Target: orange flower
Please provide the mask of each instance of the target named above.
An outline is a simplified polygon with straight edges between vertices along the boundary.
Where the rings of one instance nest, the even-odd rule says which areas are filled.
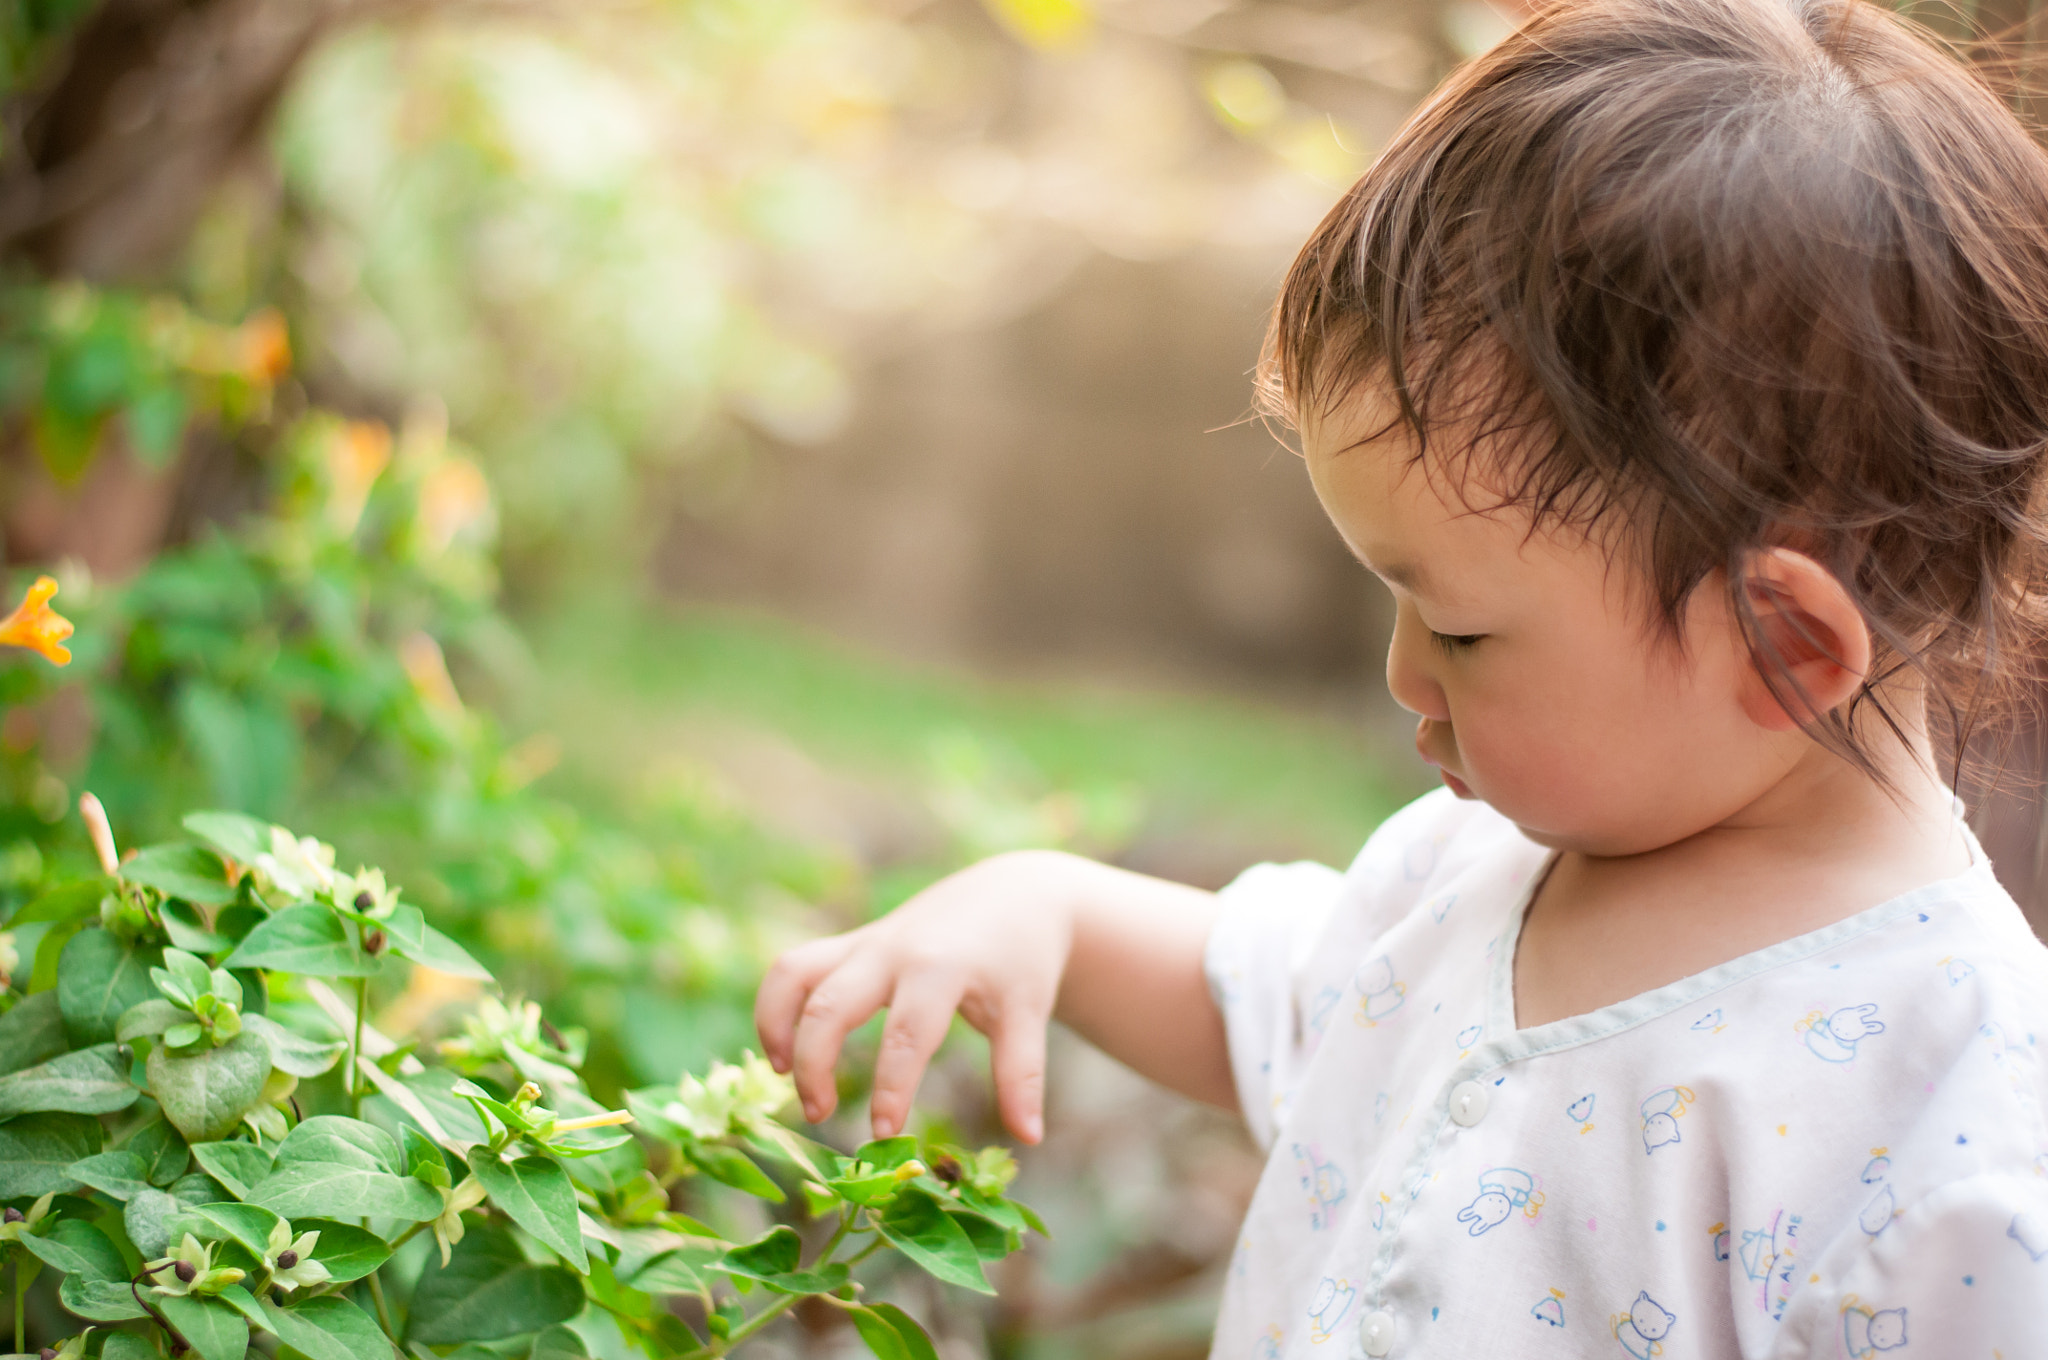
[[[48,603],[58,590],[57,581],[46,575],[38,578],[28,591],[22,604],[0,623],[0,644],[34,649],[56,665],[67,665],[71,659],[70,650],[60,644],[74,632],[73,624],[50,609]]]

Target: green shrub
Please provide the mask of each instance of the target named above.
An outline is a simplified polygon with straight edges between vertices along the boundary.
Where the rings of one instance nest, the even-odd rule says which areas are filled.
[[[1013,1252],[1038,1220],[1004,1193],[1015,1166],[1000,1147],[975,1153],[900,1136],[841,1154],[796,1134],[773,1117],[793,1096],[789,1082],[752,1056],[674,1085],[627,1092],[624,1112],[594,1102],[579,1073],[585,1038],[550,1027],[535,1004],[483,996],[458,1033],[429,1048],[383,1036],[366,1019],[372,980],[417,969],[487,985],[489,974],[376,870],[337,871],[332,848],[239,813],[203,812],[183,819],[191,839],[150,846],[120,862],[96,800],[83,800],[105,874],[51,885],[13,914],[0,956],[11,976],[0,998],[0,1251],[12,1275],[16,1350],[26,1345],[24,1292],[40,1271],[62,1276],[55,1295],[70,1314],[93,1324],[58,1352],[133,1360],[188,1348],[205,1360],[240,1360],[258,1333],[311,1360],[404,1354],[581,1356],[612,1330],[649,1356],[724,1356],[804,1298],[840,1311],[883,1360],[936,1357],[923,1328],[897,1307],[870,1299],[852,1271],[877,1253],[894,1254],[950,1284],[989,1293],[982,1264]],[[766,1232],[736,1230],[731,1197],[773,1206]],[[37,936],[27,977],[8,954]]]

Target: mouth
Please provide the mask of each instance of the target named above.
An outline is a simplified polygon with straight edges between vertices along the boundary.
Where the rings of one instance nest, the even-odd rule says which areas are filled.
[[[1469,786],[1448,768],[1445,760],[1432,752],[1430,748],[1430,739],[1437,724],[1424,718],[1418,725],[1416,737],[1416,748],[1421,759],[1438,770],[1443,783],[1459,798],[1468,800],[1475,797]]]

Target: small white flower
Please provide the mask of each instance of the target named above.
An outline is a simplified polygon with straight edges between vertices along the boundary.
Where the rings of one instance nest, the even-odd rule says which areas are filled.
[[[270,1231],[264,1255],[264,1266],[270,1273],[270,1283],[288,1292],[299,1287],[313,1287],[326,1282],[331,1277],[327,1267],[311,1255],[318,1241],[318,1231],[302,1233],[293,1238],[289,1221],[280,1219]]]
[[[53,1192],[44,1195],[37,1200],[26,1213],[9,1207],[0,1216],[0,1244],[12,1243],[34,1230],[39,1223],[48,1213],[55,1196]]]
[[[145,1273],[151,1277],[152,1286],[161,1293],[175,1295],[211,1295],[243,1280],[244,1272],[234,1267],[216,1268],[212,1266],[213,1246],[200,1243],[189,1231],[177,1247],[167,1256],[145,1264]]]
[[[443,1210],[433,1223],[433,1231],[440,1249],[442,1263],[444,1267],[449,1263],[452,1247],[463,1239],[465,1229],[461,1216],[464,1211],[475,1207],[485,1199],[487,1191],[473,1174],[456,1187],[438,1187],[443,1200]]]

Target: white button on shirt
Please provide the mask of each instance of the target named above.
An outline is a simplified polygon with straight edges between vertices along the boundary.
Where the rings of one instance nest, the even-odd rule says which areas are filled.
[[[1513,1023],[1512,956],[1524,904],[1547,855],[1491,810],[1435,792],[1390,819],[1344,876],[1317,865],[1260,866],[1227,889],[1206,956],[1248,1122],[1271,1153],[1229,1272],[1212,1355],[1217,1360],[1284,1360],[1353,1354],[1409,1357],[1552,1356],[1910,1359],[1978,1355],[2048,1360],[2048,1074],[2048,956],[1976,850],[1973,868],[1837,923],[1591,1014],[1521,1031]]]

